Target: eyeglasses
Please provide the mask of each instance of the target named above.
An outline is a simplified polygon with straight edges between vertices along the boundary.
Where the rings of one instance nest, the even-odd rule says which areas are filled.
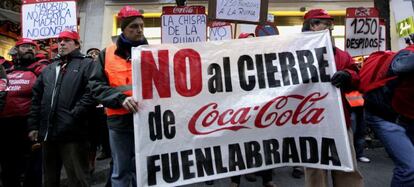
[[[319,22],[327,27],[326,28],[326,29],[333,30],[334,26],[332,21],[324,21],[326,20]]]

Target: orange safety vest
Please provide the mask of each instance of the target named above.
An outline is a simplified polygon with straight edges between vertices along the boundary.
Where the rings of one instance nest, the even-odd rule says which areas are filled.
[[[110,86],[120,91],[128,96],[132,96],[132,69],[131,62],[116,55],[115,56],[115,51],[117,47],[114,45],[109,46],[111,47],[106,48],[105,59],[105,66],[104,70],[108,79]],[[110,108],[106,108],[106,113],[108,116],[117,115],[124,115],[130,113],[129,111],[123,108],[116,109]]]
[[[357,91],[352,91],[352,92],[345,94],[345,96],[347,100],[351,107],[359,107],[364,105],[364,101],[363,97],[361,93]]]

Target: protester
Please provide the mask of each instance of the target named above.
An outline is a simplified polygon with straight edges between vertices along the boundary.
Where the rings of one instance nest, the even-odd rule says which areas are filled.
[[[350,172],[338,171],[331,170],[332,182],[334,186],[347,186],[358,187],[364,185],[362,176],[358,170],[355,155],[355,151],[353,145],[352,131],[350,127],[351,124],[350,119],[349,106],[345,100],[344,93],[353,89],[356,89],[359,83],[359,78],[356,65],[351,57],[348,53],[341,50],[335,47],[333,49],[337,71],[331,78],[331,83],[335,86],[341,89],[343,105],[350,143],[353,162],[354,171]],[[324,9],[314,9],[307,12],[304,16],[304,21],[302,29],[303,32],[314,31],[318,31],[328,29],[332,33],[333,25],[333,17],[328,14]],[[305,168],[305,182],[307,187],[321,187],[328,186],[328,175],[327,170],[309,168]]]
[[[89,131],[91,132],[90,135],[91,148],[90,153],[90,161],[91,173],[93,173],[95,169],[95,160],[102,160],[110,157],[109,135],[106,120],[106,116],[103,105],[99,104],[96,108],[92,110],[89,120],[90,127]],[[93,58],[96,63],[100,50],[96,48],[91,48],[87,50],[87,55]],[[102,151],[97,155],[97,151],[100,146]]]
[[[365,144],[366,129],[366,125],[363,118],[363,110],[364,100],[361,93],[358,91],[353,91],[351,92],[346,94],[346,98],[348,103],[351,107],[351,119],[352,129],[354,133],[354,144],[356,155],[356,157],[359,162],[368,163],[370,162],[370,159],[364,154]]]
[[[92,58],[96,60],[98,57],[100,53],[100,50],[97,48],[92,48],[88,49],[86,53],[88,53],[86,54],[92,57]]]
[[[393,171],[393,177],[391,183],[391,187],[414,186],[414,96],[414,48],[413,41],[409,41],[409,46],[395,54],[390,55],[390,57],[380,61],[373,61],[379,68],[371,75],[366,75],[370,78],[379,80],[376,84],[382,80],[387,80],[386,82],[379,84],[381,87],[366,92],[364,96],[365,100],[365,106],[364,115],[366,123],[373,129],[377,136],[381,141],[394,163],[395,167]],[[382,53],[373,53],[367,60],[375,56]],[[386,76],[382,79],[378,77],[382,75],[383,71]],[[363,72],[361,71],[361,77]]]
[[[142,14],[137,10],[129,6],[124,6],[118,14],[118,20],[120,18],[122,34],[118,37],[116,45],[110,45],[99,54],[99,59],[91,79],[91,83],[94,95],[106,108],[110,144],[113,161],[113,172],[111,176],[112,186],[127,186],[131,185],[136,186],[135,161],[134,128],[132,112],[133,113],[138,111],[138,102],[132,98],[132,86],[131,47],[148,44],[146,39],[143,34],[144,23]]]
[[[59,186],[62,163],[65,169],[68,179],[68,185],[81,187],[90,186],[89,181],[87,128],[87,123],[88,113],[96,104],[91,95],[88,86],[88,79],[93,69],[93,59],[87,57],[80,52],[80,45],[78,32],[72,31],[64,31],[59,34],[58,41],[59,58],[55,58],[51,65],[44,69],[33,88],[33,102],[30,114],[29,123],[29,138],[34,141],[42,141],[44,177],[44,186],[49,187],[54,187]]]
[[[58,45],[57,44],[53,44],[50,46],[51,56],[50,54],[50,59],[53,59],[57,57],[58,53]]]
[[[0,163],[2,167],[2,179],[4,187],[12,186],[13,187],[21,186],[20,178],[24,171],[26,162],[24,158],[25,154],[29,152],[29,142],[26,136],[27,120],[30,110],[32,94],[31,90],[36,81],[37,77],[45,66],[44,64],[36,63],[35,56],[38,46],[32,39],[21,38],[16,43],[15,49],[16,51],[14,65],[9,67],[7,70],[7,84],[5,84],[5,79],[3,76],[0,85],[2,95],[1,102],[3,106],[0,107],[0,147],[4,150],[0,155]],[[41,175],[30,180],[32,186],[41,186]],[[26,175],[32,176],[33,172]],[[1,66],[2,71],[5,70]]]

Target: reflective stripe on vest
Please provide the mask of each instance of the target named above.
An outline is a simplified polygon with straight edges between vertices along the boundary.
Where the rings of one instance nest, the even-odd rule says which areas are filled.
[[[118,90],[128,96],[132,96],[132,68],[130,62],[116,55],[115,56],[116,45],[112,45],[106,49],[105,56],[105,73],[108,79],[109,85],[114,88]],[[115,109],[110,108],[106,108],[106,112],[108,116],[119,115],[124,115],[130,113],[130,112],[123,108]]]
[[[351,107],[357,107],[362,106],[364,105],[364,101],[363,97],[361,93],[357,91],[352,91],[352,92],[345,94],[347,100]]]

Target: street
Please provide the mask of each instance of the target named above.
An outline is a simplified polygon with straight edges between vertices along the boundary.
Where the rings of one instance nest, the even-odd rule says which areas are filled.
[[[366,155],[371,159],[371,163],[364,163],[358,162],[358,166],[363,174],[366,187],[385,187],[389,186],[392,176],[393,163],[386,153],[384,148],[374,148],[366,150]],[[296,179],[291,176],[292,168],[288,167],[281,168],[277,168],[273,170],[273,180],[277,185],[279,187],[299,187],[304,186],[304,176],[300,179]],[[109,159],[101,161],[97,161],[97,166],[96,171],[93,177],[93,187],[104,187],[105,185],[106,176],[109,171]],[[240,187],[261,186],[261,178],[257,177],[257,182],[249,182],[242,176]],[[216,180],[212,186],[217,187],[228,187],[230,183],[230,178]],[[198,183],[196,184],[187,185],[184,187],[207,187],[210,186],[203,183]]]

